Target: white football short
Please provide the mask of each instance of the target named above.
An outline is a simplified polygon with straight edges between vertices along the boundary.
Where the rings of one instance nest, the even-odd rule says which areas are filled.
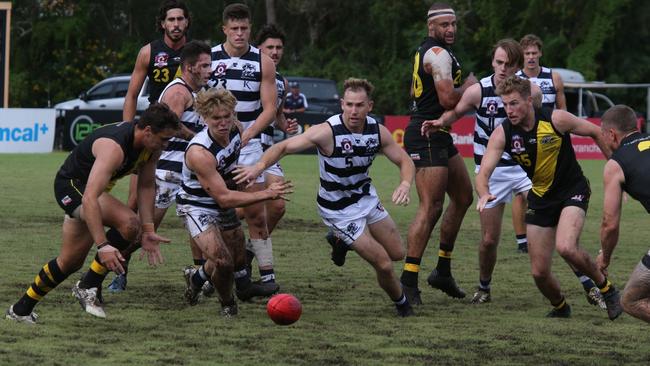
[[[249,142],[245,147],[241,149],[240,154],[238,161],[238,165],[246,166],[250,166],[256,164],[261,158],[263,154],[263,150],[259,139],[254,139]],[[255,179],[255,183],[264,183],[264,175],[263,173]]]
[[[279,163],[275,163],[269,167],[264,171],[264,174],[270,174],[275,176],[284,177],[283,169],[281,167]]]
[[[232,230],[240,226],[241,222],[237,217],[236,212],[234,208],[222,210],[217,210],[191,206],[187,205],[182,205],[177,208],[177,215],[181,217],[185,227],[193,238],[205,231],[211,226],[215,226],[224,231]]]
[[[491,194],[497,197],[496,199],[486,204],[485,208],[492,208],[502,204],[508,203],[512,201],[513,195],[527,191],[532,188],[532,183],[521,167],[517,166],[507,166],[503,167],[496,167],[492,175],[489,180],[489,189]],[[477,173],[480,167],[480,166],[475,167]]]
[[[362,199],[370,199],[372,203],[368,210],[360,215],[355,217],[344,215],[324,217],[321,210],[322,221],[331,228],[335,235],[349,246],[362,235],[367,225],[373,224],[389,216],[389,215],[377,197],[370,196],[366,196]]]
[[[179,190],[180,190],[181,174],[174,172],[157,170],[156,175],[156,187],[155,206],[156,208],[165,209],[169,208],[175,201],[176,196]],[[157,172],[165,172],[164,175]]]

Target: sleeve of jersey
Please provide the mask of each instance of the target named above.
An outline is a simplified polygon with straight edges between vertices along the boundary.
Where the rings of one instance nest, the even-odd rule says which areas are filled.
[[[435,46],[427,50],[423,58],[423,62],[425,66],[430,66],[431,73],[434,81],[445,80],[453,80],[452,75],[452,61],[448,52],[443,48]]]

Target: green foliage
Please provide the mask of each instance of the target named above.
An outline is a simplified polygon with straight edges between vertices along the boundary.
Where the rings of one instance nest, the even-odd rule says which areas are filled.
[[[504,228],[492,285],[492,303],[476,306],[450,298],[426,285],[425,278],[435,265],[439,229],[435,231],[423,258],[420,282],[424,304],[416,309],[418,316],[402,320],[393,316],[394,306],[378,285],[370,266],[351,252],[344,267],[335,267],[329,259],[330,249],[323,237],[326,230],[316,212],[315,195],[318,183],[316,156],[287,156],[281,164],[296,187],[284,217],[273,236],[277,277],[283,292],[293,293],[303,302],[303,317],[291,327],[275,326],[266,315],[264,300],[240,304],[240,316],[226,321],[218,315],[219,306],[217,298],[204,299],[192,308],[183,301],[184,281],[180,270],[191,261],[186,232],[171,208],[159,232],[173,241],[162,248],[166,263],[152,269],[134,255],[130,268],[128,291],[121,294],[105,293],[107,319],[97,319],[83,312],[69,290],[82,273],[73,274],[42,301],[35,309],[40,316],[36,327],[0,320],[0,365],[402,365],[597,365],[648,364],[647,324],[624,314],[614,322],[608,320],[605,312],[587,304],[578,281],[561,257],[554,255],[554,270],[573,309],[573,319],[548,319],[543,316],[551,307],[534,285],[527,256],[517,253],[508,208],[503,223]],[[52,197],[52,181],[66,153],[5,155],[0,166],[0,240],[3,250],[0,262],[0,312],[21,296],[43,265],[59,253],[63,213]],[[621,289],[632,269],[647,250],[647,213],[632,199],[624,205],[621,240],[609,269],[610,277]],[[480,234],[478,214],[471,208],[465,219],[454,251],[452,267],[459,284],[471,293],[478,281],[477,246]],[[387,201],[399,180],[395,166],[378,156],[371,171],[374,184],[404,238],[415,213],[417,198],[412,188],[412,203],[406,207],[396,207]],[[583,167],[592,184],[593,193],[581,245],[593,255],[597,252],[602,198],[602,161],[583,161]],[[129,179],[121,180],[113,193],[124,200]],[[403,264],[398,261],[393,268],[400,273]],[[83,267],[87,268],[94,249]]]
[[[581,72],[589,79],[617,82],[650,82],[650,27],[650,13],[644,0],[553,0],[490,0],[482,1],[452,0],[458,16],[458,33],[454,51],[459,57],[465,76],[472,70],[479,78],[491,74],[490,57],[492,46],[497,40],[507,37],[518,39],[528,33],[538,34],[544,41],[542,62],[545,66],[573,68]],[[11,85],[11,106],[42,106],[71,98],[108,74],[131,71],[139,48],[159,36],[154,26],[160,0],[69,0],[57,1],[15,0],[12,19],[11,80],[17,83]],[[407,112],[413,53],[426,33],[425,13],[433,0],[362,0],[352,1],[330,0],[275,0],[278,23],[287,33],[285,59],[278,69],[286,75],[321,77],[335,79],[341,86],[346,77],[366,77],[377,86],[375,112],[381,114],[403,114]],[[191,38],[205,40],[213,44],[223,42],[221,15],[224,5],[237,1],[186,0],[192,15]],[[644,93],[612,91],[616,101],[630,103],[638,110],[645,110]],[[253,35],[265,22],[265,1],[245,0],[253,12]]]

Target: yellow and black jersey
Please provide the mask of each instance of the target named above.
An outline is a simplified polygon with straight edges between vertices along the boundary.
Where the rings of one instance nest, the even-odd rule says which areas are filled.
[[[156,102],[167,85],[173,80],[181,75],[180,58],[182,47],[176,51],[168,46],[163,39],[157,39],[150,43],[150,56],[147,75],[149,79],[148,87],[149,89],[149,102],[152,103]]]
[[[459,62],[451,51],[447,46],[431,37],[426,37],[419,47],[414,56],[414,62],[412,76],[412,98],[411,116],[414,118],[421,118],[427,120],[440,118],[445,109],[440,105],[434,82],[432,75],[425,71],[423,60],[426,52],[431,49],[434,53],[446,52],[450,55],[452,62],[452,72],[453,84],[455,88],[460,87],[461,83],[461,67]]]
[[[642,204],[646,210],[650,213],[650,183],[650,173],[648,169],[650,166],[650,135],[636,132],[626,137],[622,140],[618,149],[612,154],[611,159],[617,162],[621,167],[624,173],[625,179],[625,183],[622,187],[624,191]]]
[[[58,177],[78,180],[85,184],[88,180],[89,175],[95,161],[95,157],[92,152],[92,146],[95,141],[100,138],[108,138],[114,140],[121,148],[124,154],[124,158],[122,163],[118,169],[112,174],[107,190],[111,189],[117,180],[134,172],[150,159],[152,154],[149,150],[143,149],[137,150],[133,148],[136,124],[131,122],[119,122],[105,125],[95,130],[80,143],[70,154],[66,159],[57,174]]]
[[[575,185],[587,181],[577,160],[572,145],[569,133],[561,133],[555,129],[551,119],[551,111],[545,110],[536,110],[534,128],[529,131],[525,131],[519,126],[513,125],[508,118],[502,124],[505,134],[505,152],[509,153],[512,157],[524,170],[531,180],[533,185],[528,197],[530,202],[540,202],[560,200],[566,199]]]

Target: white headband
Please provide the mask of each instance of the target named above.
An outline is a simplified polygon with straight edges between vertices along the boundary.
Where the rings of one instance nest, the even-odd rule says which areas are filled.
[[[453,9],[449,8],[445,9],[442,9],[430,10],[429,9],[427,19],[429,20],[444,16],[455,16],[455,13]]]

